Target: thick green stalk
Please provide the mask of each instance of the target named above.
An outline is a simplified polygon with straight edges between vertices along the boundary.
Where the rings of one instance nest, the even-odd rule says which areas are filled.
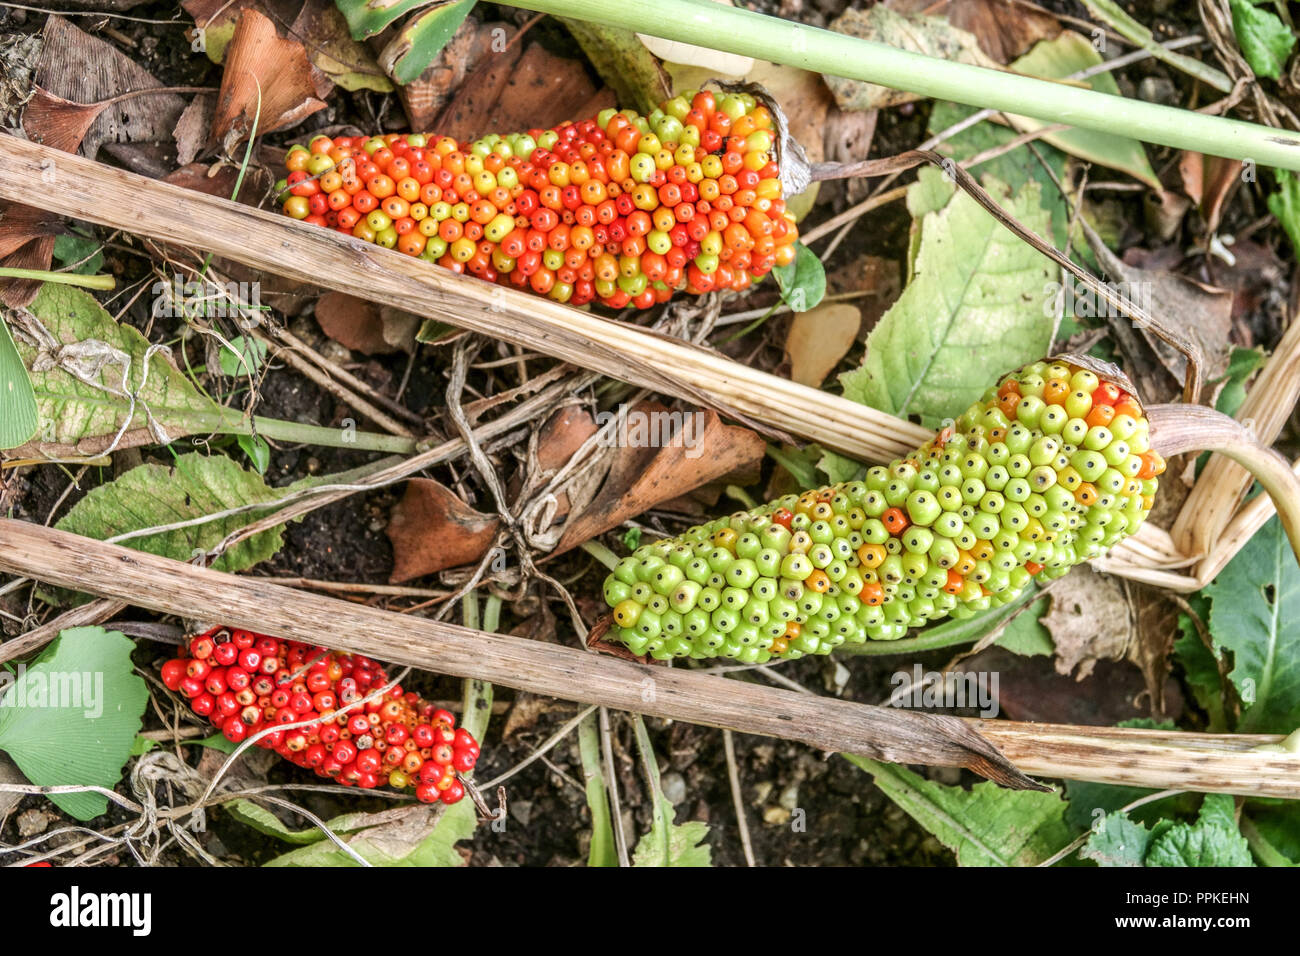
[[[511,5],[540,12],[605,24],[674,40],[765,59],[831,75],[871,82],[929,97],[1132,137],[1137,140],[1300,171],[1300,137],[1295,133],[931,57],[725,5],[693,0],[515,0]]]
[[[398,454],[409,454],[416,450],[416,442],[404,437],[384,434],[340,429],[268,418],[255,417],[256,431],[262,437],[281,441],[330,447],[351,448],[363,451],[377,451]],[[220,424],[215,430],[221,433],[251,435],[252,429],[245,420]]]
[[[88,275],[11,267],[0,267],[0,278],[7,278],[40,281],[105,291],[112,291],[115,287],[115,280],[113,276],[105,274]]]

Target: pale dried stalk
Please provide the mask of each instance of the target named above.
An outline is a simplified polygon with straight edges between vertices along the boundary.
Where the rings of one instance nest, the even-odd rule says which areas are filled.
[[[1190,555],[1205,555],[1214,550],[1240,501],[1255,479],[1247,470],[1222,455],[1214,454],[1204,467],[1172,526],[1171,533],[1180,550]],[[1300,316],[1293,320],[1259,375],[1235,417],[1244,423],[1250,423],[1255,436],[1267,445],[1276,438],[1300,396]]]
[[[1300,480],[1292,471],[1288,462],[1277,453],[1260,442],[1251,429],[1234,419],[1203,406],[1155,405],[1148,408],[1152,444],[1169,456],[1191,451],[1209,450],[1219,452],[1248,469],[1272,499],[1296,557],[1300,562]]]
[[[322,639],[321,621],[330,621],[329,644],[383,660],[461,677],[473,677],[540,694],[739,731],[801,741],[821,750],[861,754],[885,761],[966,767],[1011,787],[1036,786],[988,742],[993,735],[1014,751],[1018,762],[1040,774],[1109,783],[1297,798],[1300,794],[1300,757],[1282,753],[1241,752],[1244,747],[1281,742],[1282,736],[1241,737],[966,720],[781,690],[692,670],[647,665],[552,644],[474,630],[285,588],[259,580],[218,572],[16,520],[0,518],[0,569],[164,612],[256,630],[314,644]]]
[[[1023,771],[1089,781],[1104,773],[1109,781],[1142,787],[1295,798],[1299,795],[1300,754],[1253,750],[1260,745],[1278,743],[1277,736],[1191,734],[1077,726],[1047,725],[994,721],[975,721],[982,734],[997,745]]]
[[[52,211],[171,242],[189,243],[254,267],[411,310],[543,352],[612,377],[761,421],[865,461],[887,461],[913,449],[932,436],[928,430],[865,406],[752,369],[711,352],[619,322],[611,321],[537,297],[455,275],[402,255],[276,215],[145,178],[21,140],[0,135],[0,178],[0,197],[36,203]],[[1162,565],[1179,560],[1162,531],[1146,526],[1112,550],[1117,573],[1133,578],[1150,567],[1151,553],[1163,555]],[[57,182],[32,191],[46,161],[57,176]]]

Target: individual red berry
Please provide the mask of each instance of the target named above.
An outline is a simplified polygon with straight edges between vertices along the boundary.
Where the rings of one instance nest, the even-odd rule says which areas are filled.
[[[439,798],[444,804],[450,805],[458,802],[465,796],[465,790],[460,781],[454,780],[447,788],[441,791]]]
[[[162,667],[161,676],[164,684],[169,690],[178,691],[182,682],[187,675],[186,670],[188,661],[183,658],[168,660]]]

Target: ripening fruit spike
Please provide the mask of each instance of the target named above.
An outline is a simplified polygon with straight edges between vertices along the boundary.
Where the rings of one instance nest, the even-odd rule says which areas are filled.
[[[661,659],[726,657],[749,663],[827,653],[840,644],[902,638],[909,630],[949,616],[961,618],[1010,601],[1034,579],[1049,580],[1102,553],[1139,527],[1149,512],[1165,462],[1149,445],[1149,423],[1135,396],[1120,385],[1066,360],[1036,362],[1004,377],[953,423],[910,455],[867,471],[864,479],[807,491],[695,527],[680,536],[644,545],[622,561],[606,581],[605,596],[613,611],[609,635],[635,652]]]
[[[479,744],[465,728],[456,728],[454,715],[395,685],[383,696],[339,714],[335,709],[362,699],[389,682],[382,666],[366,658],[240,630],[218,627],[191,638],[176,658],[162,665],[164,685],[189,697],[191,709],[210,720],[235,744],[277,725],[311,721],[300,729],[276,730],[257,741],[257,745],[341,784],[369,788],[385,783],[400,789],[414,786],[417,798],[424,802],[456,803],[466,794],[455,774],[472,770],[479,756]],[[195,663],[207,666],[208,659],[227,664],[206,670],[207,690],[189,673]],[[194,694],[187,693],[187,682],[198,686]],[[240,651],[237,655],[222,651],[227,647]],[[261,677],[253,679],[249,671],[260,671]],[[192,656],[196,651],[206,656],[201,660]]]
[[[793,261],[798,230],[782,196],[770,112],[747,94],[691,92],[665,102],[651,117],[605,109],[594,118],[521,133],[486,136],[469,144],[434,135],[390,134],[380,137],[315,137],[307,147],[292,146],[285,158],[287,174],[276,189],[284,214],[451,268],[578,306],[595,301],[607,306],[648,308],[680,291],[743,290],[777,266]]]

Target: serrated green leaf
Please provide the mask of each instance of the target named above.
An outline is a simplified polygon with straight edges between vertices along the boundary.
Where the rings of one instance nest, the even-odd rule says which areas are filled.
[[[26,444],[38,431],[38,410],[31,379],[4,320],[0,319],[0,450],[7,450]]]
[[[1233,798],[1225,794],[1207,794],[1195,825],[1179,824],[1153,839],[1144,864],[1150,867],[1249,867],[1255,865],[1246,840],[1240,832],[1235,819]]]
[[[1249,0],[1229,0],[1234,34],[1245,58],[1256,75],[1270,78],[1275,80],[1279,79],[1287,60],[1297,40],[1291,31],[1275,13],[1258,7]]]
[[[806,312],[818,305],[824,297],[826,289],[826,278],[824,268],[818,256],[801,243],[795,242],[796,257],[789,265],[774,267],[771,271],[779,287],[782,299],[795,312]]]
[[[1084,160],[1124,172],[1156,189],[1163,187],[1151,166],[1141,143],[1137,140],[1105,132],[1073,127],[1062,131],[1045,134],[1042,138],[1053,145]],[[1104,62],[1101,55],[1089,39],[1073,31],[1066,30],[1053,39],[1040,41],[1027,53],[1009,65],[1009,69],[1028,75],[1052,79],[1061,79]],[[1116,82],[1109,72],[1094,75],[1084,82],[1095,91],[1113,95],[1120,95]],[[1046,122],[1012,114],[1009,119],[1020,132],[1031,132],[1051,125]]]
[[[1067,781],[1065,785],[1069,803],[1066,813],[1067,822],[1081,830],[1093,827],[1100,816],[1114,812],[1157,791],[1148,789],[1082,781]],[[1130,818],[1153,827],[1162,818],[1183,814],[1189,817],[1194,813],[1198,804],[1194,794],[1178,794],[1143,805],[1128,813]]]
[[[222,373],[230,377],[249,377],[261,367],[267,354],[267,346],[264,341],[248,336],[237,336],[229,340],[229,345],[223,345],[219,351],[219,363]]]
[[[1042,357],[1049,347],[1054,325],[1045,307],[1056,266],[1001,225],[965,193],[959,193],[941,210],[924,216],[913,279],[869,335],[865,360],[859,369],[840,375],[845,397],[899,416],[917,415],[930,426],[961,413],[984,392],[992,374]],[[1039,184],[1030,181],[1012,198],[1004,185],[988,179],[986,185],[1010,215],[1040,235],[1048,228],[1049,216],[1041,205]]]
[[[1067,805],[1059,793],[1007,790],[988,780],[967,789],[939,784],[925,779],[902,767],[846,754],[847,760],[872,775],[876,784],[906,812],[955,853],[960,866],[1032,866],[1042,862],[1069,844],[1077,833],[1063,818]]]
[[[1081,858],[1090,859],[1104,867],[1142,867],[1152,841],[1157,834],[1140,823],[1133,822],[1124,813],[1110,813],[1101,819],[1079,854]]]
[[[93,785],[111,789],[117,784],[140,730],[148,693],[144,681],[133,673],[130,656],[135,644],[122,633],[95,626],[66,629],[32,666],[22,669],[0,701],[0,750],[4,750],[32,783],[44,786],[67,785]],[[107,799],[98,793],[50,794],[51,801],[77,820],[89,820],[107,811]]]
[[[222,421],[239,418],[237,413],[224,411],[200,393],[160,350],[149,355],[147,374],[144,365],[150,343],[132,326],[117,323],[89,293],[63,285],[46,283],[30,306],[30,316],[18,311],[11,316],[21,362],[30,372],[38,419],[38,441],[75,447],[82,441],[100,451],[128,423],[119,448],[154,441],[149,418],[171,438],[202,431],[216,430]],[[45,331],[25,329],[33,317]],[[83,378],[73,375],[66,366],[72,362]],[[37,340],[47,332],[57,344]],[[134,410],[127,392],[136,395]]]
[[[710,847],[703,842],[707,837],[709,825],[698,821],[690,821],[682,824],[664,823],[672,820],[674,815],[673,805],[666,799],[662,799],[661,813],[656,814],[651,831],[641,838],[634,850],[632,861],[633,867],[708,867],[712,865]],[[668,835],[665,841],[664,827],[668,826]]]
[[[335,0],[335,4],[345,17],[352,36],[355,40],[362,40],[381,32],[411,11],[430,4],[434,0]]]
[[[1229,674],[1244,704],[1239,732],[1291,734],[1300,724],[1300,599],[1300,573],[1279,519],[1275,516],[1255,534],[1203,592],[1211,601],[1209,627],[1216,650],[1232,652],[1234,665]]]
[[[57,528],[100,540],[127,532],[193,519],[244,505],[276,501],[284,492],[268,487],[259,476],[224,456],[193,453],[178,457],[174,467],[144,464],[89,492],[56,524]],[[259,516],[255,510],[188,527],[125,541],[127,547],[178,560],[191,560],[197,552],[209,551],[230,533],[249,524]],[[227,550],[211,564],[215,569],[232,572],[246,569],[273,556],[284,543],[280,527],[261,532]]]
[[[477,820],[473,803],[467,798],[449,807],[441,805],[412,805],[410,819],[404,823],[370,826],[344,837],[349,846],[374,866],[393,867],[455,867],[464,865],[464,860],[455,848],[455,844],[472,836]],[[359,865],[331,841],[323,839],[284,854],[266,863],[267,867],[300,866],[327,866],[348,867]],[[358,815],[349,813],[345,819],[354,826]],[[336,820],[328,823],[337,834]]]
[[[385,62],[390,63],[391,76],[400,84],[407,84],[417,79],[433,62],[462,24],[475,4],[475,0],[451,0],[419,14],[402,26],[397,35],[385,50]]]

